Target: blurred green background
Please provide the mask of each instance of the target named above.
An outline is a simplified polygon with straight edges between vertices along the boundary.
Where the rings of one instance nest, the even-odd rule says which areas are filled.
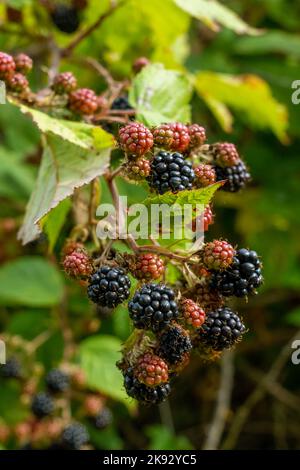
[[[253,180],[247,189],[237,194],[217,193],[214,205],[216,220],[207,237],[223,237],[238,245],[254,248],[263,258],[265,283],[258,296],[236,306],[249,328],[248,335],[235,352],[225,356],[221,363],[203,364],[195,358],[179,379],[169,403],[159,409],[129,406],[122,391],[118,392],[120,380],[118,371],[114,369],[116,353],[129,331],[127,316],[121,307],[111,319],[102,323],[96,335],[103,335],[103,351],[94,361],[99,371],[101,392],[108,394],[115,424],[95,436],[94,445],[98,448],[182,449],[195,448],[266,449],[300,447],[300,367],[291,363],[292,339],[300,327],[300,158],[300,106],[292,103],[292,82],[300,78],[300,3],[295,0],[259,0],[227,1],[225,11],[218,2],[200,1],[150,0],[146,2],[127,0],[90,36],[81,43],[70,60],[61,61],[61,70],[72,70],[79,78],[80,85],[92,87],[100,93],[106,85],[94,72],[82,66],[79,59],[88,54],[103,63],[116,79],[132,78],[132,62],[140,56],[146,56],[153,62],[162,62],[169,69],[182,71],[193,83],[192,109],[193,121],[206,126],[209,141],[228,140],[236,143],[250,168]],[[82,324],[94,315],[80,287],[65,279],[55,258],[70,227],[65,222],[52,254],[48,254],[45,236],[23,248],[16,238],[36,176],[40,159],[39,134],[33,124],[14,107],[8,104],[0,106],[0,325],[1,331],[31,340],[47,328],[52,333],[37,353],[37,358],[47,369],[58,362],[62,354],[63,338],[55,315],[64,290],[68,295],[68,312],[75,327],[78,343],[89,347]],[[42,2],[30,0],[11,0],[0,4],[0,50],[10,53],[25,52],[33,57],[35,68],[30,80],[33,89],[40,88],[46,81],[45,64],[51,65],[53,40],[62,47],[67,45],[74,36],[61,33],[54,27]],[[10,425],[21,421],[27,413],[15,386],[0,386],[0,417]],[[108,0],[89,0],[81,13],[80,29],[84,29],[108,8]],[[229,394],[223,404],[227,410],[223,419],[220,389]],[[234,375],[231,391],[223,384]],[[102,382],[103,366],[109,377]],[[256,34],[248,25],[261,31]],[[233,15],[233,10],[244,22]]]

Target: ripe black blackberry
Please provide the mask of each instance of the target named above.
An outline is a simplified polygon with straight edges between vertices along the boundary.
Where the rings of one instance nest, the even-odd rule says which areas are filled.
[[[258,287],[262,285],[263,281],[262,270],[262,264],[256,252],[251,250],[243,249],[238,249],[229,268],[223,271],[217,272],[213,272],[210,283],[212,289],[217,290],[222,296],[229,296],[244,297],[250,294],[255,294]]]
[[[57,4],[51,14],[52,21],[59,30],[67,34],[71,34],[75,32],[78,28],[80,23],[79,17],[77,9],[71,6],[66,5],[62,4]]]
[[[89,441],[89,435],[87,430],[85,426],[80,423],[73,423],[68,426],[64,429],[61,437],[61,441],[62,447],[68,450],[78,450]]]
[[[94,422],[96,428],[99,429],[103,429],[109,426],[112,422],[113,417],[111,412],[109,408],[105,407],[96,415]]]
[[[236,192],[245,187],[248,182],[250,181],[251,177],[250,173],[248,171],[246,166],[243,161],[234,166],[230,167],[223,168],[215,165],[216,177],[217,181],[227,180],[221,189],[228,192]]]
[[[36,394],[33,398],[31,406],[31,409],[34,415],[39,418],[42,418],[49,415],[53,412],[54,408],[54,404],[52,399],[51,396],[44,392],[39,392],[41,393]]]
[[[113,110],[118,110],[129,111],[134,109],[129,103],[128,98],[125,96],[119,96],[121,97],[117,97],[113,102],[111,108]]]
[[[240,340],[242,335],[245,333],[246,329],[239,316],[228,307],[221,307],[216,310],[207,313],[205,322],[199,330],[199,342],[210,347],[216,351],[221,351],[230,348]]]
[[[136,328],[141,329],[151,329],[154,331],[158,331],[162,329],[178,316],[178,307],[175,298],[175,294],[173,290],[163,284],[148,283],[135,293],[132,299],[128,304],[129,314]]]
[[[101,266],[90,278],[87,293],[90,300],[96,304],[105,307],[113,308],[124,301],[129,297],[131,283],[129,277],[127,276],[122,268],[106,266]]]
[[[175,365],[179,363],[183,360],[185,354],[190,352],[192,348],[192,342],[189,335],[181,326],[176,324],[172,324],[164,330],[161,333],[158,338],[158,343],[157,354],[164,359],[171,365]]]
[[[53,393],[57,393],[66,391],[69,387],[70,381],[69,382],[69,377],[66,373],[59,369],[53,369],[47,374],[45,379],[48,390]]]
[[[1,365],[0,366],[0,376],[3,378],[20,378],[21,376],[21,364],[16,358],[12,357],[7,360],[5,364]]]
[[[144,404],[158,404],[164,401],[169,395],[171,391],[171,387],[169,383],[166,383],[152,387],[148,386],[147,387],[144,383],[140,383],[136,377],[134,376],[134,372],[133,368],[128,368],[124,373],[124,386],[127,393],[130,397],[134,398],[140,402]]]
[[[154,158],[151,164],[151,171],[150,175],[147,179],[150,186],[161,194],[170,191],[175,192],[187,189],[192,189],[192,184],[194,180],[195,176],[194,170],[192,168],[192,163],[184,159],[183,155],[179,153],[172,153],[161,151]]]

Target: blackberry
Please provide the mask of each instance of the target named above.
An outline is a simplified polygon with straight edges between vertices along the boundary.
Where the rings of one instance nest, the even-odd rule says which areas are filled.
[[[136,364],[134,368],[134,373],[139,382],[143,383],[148,386],[156,386],[168,382],[169,377],[168,374],[168,366],[165,361],[158,356],[150,352],[146,352],[146,353],[139,357]]]
[[[129,103],[128,98],[125,96],[119,96],[121,97],[117,97],[113,102],[111,108],[112,110],[129,111],[134,109]]]
[[[129,310],[129,314],[136,328],[141,329],[151,329],[154,331],[158,331],[162,329],[178,316],[178,307],[175,298],[175,294],[173,290],[163,284],[150,283],[143,285],[141,289],[136,292],[128,305]]]
[[[27,55],[23,53],[19,53],[14,59],[15,61],[16,71],[24,74],[25,75],[26,75],[32,70],[33,62],[31,58]]]
[[[99,429],[103,429],[107,427],[112,423],[113,417],[111,412],[109,408],[108,407],[104,407],[96,416],[94,422],[96,428]]]
[[[21,364],[16,358],[12,357],[7,360],[5,364],[1,365],[0,366],[0,376],[3,378],[20,378],[21,376]]]
[[[248,171],[246,166],[242,160],[237,165],[230,167],[223,168],[215,165],[216,177],[217,181],[227,180],[221,189],[228,192],[236,192],[245,187],[248,182],[250,181],[251,177]]]
[[[113,308],[124,301],[129,297],[131,284],[129,277],[126,275],[124,270],[120,268],[107,266],[101,266],[90,278],[87,294],[90,300],[96,304],[105,307]]]
[[[235,250],[229,243],[224,240],[214,240],[205,244],[200,253],[201,260],[205,268],[219,270],[228,268],[232,262],[235,254]]]
[[[151,172],[148,180],[150,187],[158,191],[159,195],[169,191],[175,192],[187,189],[192,189],[192,185],[195,175],[190,161],[186,161],[180,153],[172,153],[161,151],[154,158],[151,164]]]
[[[192,343],[189,334],[180,326],[176,324],[173,324],[168,327],[159,335],[158,339],[158,343],[157,354],[161,357],[166,360],[168,364],[173,365],[180,363],[183,359],[184,355],[190,352],[192,348]]]
[[[41,392],[36,395],[33,398],[31,406],[31,409],[33,413],[36,417],[41,418],[49,415],[53,412],[54,408],[54,404],[52,399],[51,396],[44,392]]]
[[[228,307],[222,307],[207,313],[205,322],[199,330],[199,338],[200,342],[216,351],[221,351],[231,347],[240,340],[241,336],[245,333],[246,329],[239,316]]]
[[[57,4],[51,14],[51,17],[54,24],[60,31],[67,34],[71,34],[75,32],[79,27],[80,22],[78,13],[77,9],[71,6],[66,5],[62,4]]]
[[[45,380],[46,382],[47,387],[50,392],[57,393],[66,391],[69,387],[70,382],[69,380],[69,376],[63,371],[59,369],[52,369],[46,376]]]
[[[131,397],[135,399],[144,404],[158,404],[164,401],[169,395],[171,391],[171,387],[169,383],[162,384],[152,387],[150,387],[138,381],[138,379],[134,376],[134,372],[133,368],[128,368],[124,373],[124,386],[127,394]]]
[[[153,144],[153,136],[151,132],[147,127],[140,123],[136,122],[132,122],[123,127],[119,131],[119,142],[120,146],[127,154],[137,156],[141,156],[148,152],[152,148]]]
[[[262,264],[256,252],[251,250],[243,249],[237,251],[229,268],[221,272],[213,272],[211,279],[211,287],[219,292],[222,296],[230,296],[243,297],[249,294],[255,294],[258,287],[263,283],[262,268]]]
[[[52,88],[55,92],[56,93],[60,95],[61,94],[69,93],[73,91],[77,88],[77,80],[73,74],[72,72],[62,72],[64,73],[57,74],[54,79],[52,86]]]
[[[63,448],[70,450],[80,450],[82,446],[86,444],[89,440],[89,435],[86,427],[80,423],[73,423],[68,426],[63,430],[61,438],[61,443]]]

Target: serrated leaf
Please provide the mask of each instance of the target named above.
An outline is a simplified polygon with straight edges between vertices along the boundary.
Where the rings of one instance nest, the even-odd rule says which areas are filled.
[[[174,121],[189,122],[191,118],[189,102],[190,102],[192,90],[188,78],[180,72],[165,69],[162,64],[151,64],[143,69],[134,79],[130,90],[129,97],[130,102],[137,111],[137,119],[147,125],[158,125],[161,123]]]
[[[286,132],[288,125],[288,113],[286,107],[280,103],[273,97],[269,85],[262,79],[255,75],[251,75],[235,76],[210,72],[199,72],[195,77],[194,83],[196,91],[209,107],[225,131],[230,130],[231,124],[230,112],[224,114],[224,108],[225,105],[241,113],[245,118],[254,128],[263,129],[270,129],[283,143],[287,143],[288,139]],[[219,101],[219,107],[215,104]],[[221,106],[223,111],[220,113]]]
[[[53,118],[43,112],[32,109],[24,105],[19,105],[21,112],[30,116],[42,133],[48,134],[50,133],[60,137],[70,143],[87,150],[100,150],[107,147],[112,147],[114,141],[113,136],[102,129],[102,128],[80,122],[69,121]]]
[[[86,339],[80,343],[79,358],[80,364],[86,375],[86,381],[88,386],[92,389],[97,390],[104,394],[124,403],[128,406],[130,402],[125,392],[123,385],[122,374],[116,367],[116,363],[121,357],[120,351],[122,346],[120,340],[115,337],[106,335],[98,335]]]
[[[222,186],[223,182],[219,182],[211,185],[207,187],[198,189],[181,191],[177,193],[168,192],[161,195],[158,194],[149,196],[143,203],[148,206],[154,204],[164,204],[171,205],[175,204],[181,206],[187,204],[191,204],[195,205],[197,204],[201,204],[205,205],[209,203],[215,192],[218,188]]]
[[[215,0],[174,0],[174,3],[188,13],[202,22],[211,29],[215,31],[219,31],[220,25],[230,29],[239,34],[245,34],[256,35],[260,33],[258,30],[250,26],[234,12],[226,6]]]
[[[70,199],[64,199],[60,204],[48,213],[41,221],[41,225],[44,232],[47,236],[49,245],[49,252],[52,252],[58,238],[61,230],[65,222],[71,207],[71,203]]]
[[[82,123],[57,120],[43,113],[21,106],[21,111],[29,113],[44,135],[44,153],[35,187],[28,204],[23,225],[20,230],[19,237],[25,244],[37,238],[40,232],[39,224],[42,218],[58,205],[62,201],[73,194],[74,190],[88,183],[98,176],[102,175],[108,168],[111,149],[113,145],[113,137],[100,128]]]
[[[27,256],[11,261],[0,268],[0,305],[19,305],[35,307],[50,307],[59,303],[63,295],[63,280],[61,275],[55,266],[43,258],[35,256]]]

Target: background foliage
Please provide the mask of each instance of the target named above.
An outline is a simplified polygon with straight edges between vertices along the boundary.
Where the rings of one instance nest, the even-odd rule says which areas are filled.
[[[49,339],[37,350],[37,357],[47,369],[59,362],[63,348],[63,340],[57,312],[67,297],[68,314],[75,327],[79,346],[78,360],[87,372],[89,385],[109,396],[114,414],[114,425],[94,437],[97,448],[135,448],[178,449],[210,447],[231,448],[299,448],[299,366],[292,365],[288,350],[282,370],[275,360],[300,326],[300,265],[299,222],[300,174],[299,151],[300,137],[299,106],[291,104],[292,82],[300,77],[299,2],[283,0],[227,1],[226,5],[214,0],[152,0],[147,2],[124,0],[121,6],[75,49],[72,58],[62,61],[60,70],[71,70],[79,76],[80,85],[92,87],[100,93],[106,85],[96,73],[82,65],[82,57],[91,56],[103,63],[117,80],[132,77],[131,64],[138,56],[146,56],[154,63],[135,78],[129,94],[131,104],[137,107],[139,119],[148,124],[177,120],[198,122],[206,126],[211,140],[231,140],[237,144],[250,167],[253,178],[251,186],[239,195],[217,194],[215,205],[216,221],[207,237],[222,236],[242,246],[250,246],[261,254],[264,264],[265,285],[259,296],[238,307],[249,327],[249,333],[243,344],[220,364],[201,365],[195,360],[183,374],[170,401],[170,409],[137,408],[125,395],[121,386],[121,375],[114,367],[122,341],[127,337],[130,328],[124,307],[119,307],[112,319],[102,323],[96,333],[90,337],[82,326],[94,314],[80,287],[65,279],[58,262],[61,245],[69,228],[70,198],[75,188],[102,174],[106,164],[106,150],[111,143],[107,134],[98,129],[99,136],[85,125],[74,128],[36,114],[31,119],[10,103],[0,107],[0,240],[0,331],[21,336],[30,341],[47,329],[51,332]],[[0,49],[9,52],[25,51],[33,57],[36,65],[32,80],[33,88],[45,85],[47,78],[43,65],[53,60],[53,42],[64,48],[73,38],[56,31],[40,2],[32,0],[9,0],[0,4]],[[229,373],[234,366],[234,380],[230,410],[226,415],[221,441],[212,443],[210,431],[216,402],[224,373]],[[0,386],[0,416],[8,423],[19,422],[27,413],[20,402],[17,389]],[[46,165],[35,186],[41,157],[39,127],[57,151],[62,184],[59,188],[52,185],[51,166]],[[82,14],[81,28],[88,26],[110,6],[108,0],[89,0],[87,9]],[[122,183],[130,202],[145,199],[144,189]],[[7,21],[6,4],[22,12],[23,25]],[[17,233],[23,221],[26,205],[35,187],[22,230],[23,240],[32,242],[23,247],[17,239]],[[84,167],[85,157],[92,144],[94,153],[93,166]],[[86,169],[82,181],[73,164],[75,160]],[[44,234],[36,239],[37,229],[32,223],[41,220]],[[151,97],[146,97],[149,82],[155,91]],[[45,192],[47,196],[40,205],[40,195]]]

